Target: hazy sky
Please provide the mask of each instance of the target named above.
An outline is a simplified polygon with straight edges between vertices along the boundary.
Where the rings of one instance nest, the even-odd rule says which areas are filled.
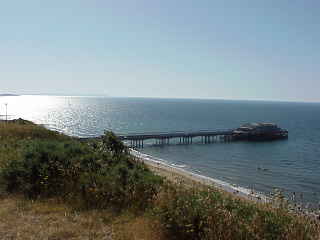
[[[0,92],[65,94],[154,97],[216,98],[237,99],[262,99],[306,101],[320,101],[320,0],[198,0],[112,0],[41,0],[37,1],[33,0],[0,0]]]

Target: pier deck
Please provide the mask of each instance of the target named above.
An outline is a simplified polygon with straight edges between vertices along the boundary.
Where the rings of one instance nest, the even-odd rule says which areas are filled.
[[[146,140],[154,139],[156,144],[162,145],[169,144],[171,139],[179,139],[180,144],[193,144],[193,138],[200,137],[202,143],[210,143],[217,139],[221,140],[228,141],[232,140],[233,129],[228,130],[210,130],[190,132],[182,132],[184,131],[176,132],[169,132],[147,133],[137,133],[125,135],[118,135],[119,139],[123,141],[129,141],[131,147],[143,148],[145,139]]]

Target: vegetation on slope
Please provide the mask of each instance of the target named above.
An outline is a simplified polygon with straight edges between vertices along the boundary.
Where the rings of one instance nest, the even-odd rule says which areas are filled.
[[[114,239],[316,239],[319,235],[319,226],[317,222],[303,217],[290,214],[286,209],[256,204],[238,199],[214,189],[208,189],[198,186],[194,188],[186,187],[182,184],[175,184],[165,181],[160,177],[155,175],[142,163],[129,154],[126,147],[120,142],[112,132],[106,132],[101,140],[81,141],[46,129],[24,120],[20,120],[7,123],[0,122],[0,190],[4,196],[1,200],[9,204],[11,199],[18,205],[23,202],[30,206],[25,214],[36,214],[31,210],[38,208],[37,202],[41,202],[43,208],[48,208],[51,215],[58,206],[68,212],[75,213],[73,217],[94,214],[98,222],[102,219],[105,226],[114,230]],[[10,214],[6,211],[0,211],[0,219],[10,218]],[[101,238],[100,233],[101,228],[97,229],[95,239]],[[69,236],[67,234],[63,239],[75,237],[74,233]],[[0,220],[0,234],[3,229]],[[65,218],[58,214],[56,218]]]

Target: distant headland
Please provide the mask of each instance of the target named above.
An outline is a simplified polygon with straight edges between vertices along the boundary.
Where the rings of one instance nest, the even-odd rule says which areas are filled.
[[[13,96],[18,96],[20,95],[14,94],[0,94],[0,97]]]

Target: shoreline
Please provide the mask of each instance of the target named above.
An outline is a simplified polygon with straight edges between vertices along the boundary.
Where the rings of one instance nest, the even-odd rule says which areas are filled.
[[[199,184],[205,186],[211,186],[223,191],[231,194],[236,197],[244,198],[245,200],[249,200],[258,203],[271,203],[271,199],[265,195],[256,191],[238,186],[235,186],[229,183],[216,179],[195,173],[173,165],[157,160],[153,156],[145,154],[129,147],[130,154],[137,158],[144,163],[154,172],[159,175],[164,177],[168,180],[177,183],[181,182],[187,185],[194,186],[192,185]]]
[[[274,199],[254,190],[238,186],[216,179],[195,173],[184,169],[159,160],[150,155],[143,153],[129,147],[129,152],[135,157],[144,163],[149,167],[151,171],[160,176],[165,177],[169,181],[176,183],[181,183],[186,186],[195,187],[196,185],[201,186],[208,186],[216,188],[219,191],[229,194],[233,197],[259,204],[271,204],[272,207],[279,207],[279,203],[275,203]],[[294,205],[287,209],[292,213],[311,218],[312,219],[320,220],[320,210],[312,210],[299,205],[298,203]]]

